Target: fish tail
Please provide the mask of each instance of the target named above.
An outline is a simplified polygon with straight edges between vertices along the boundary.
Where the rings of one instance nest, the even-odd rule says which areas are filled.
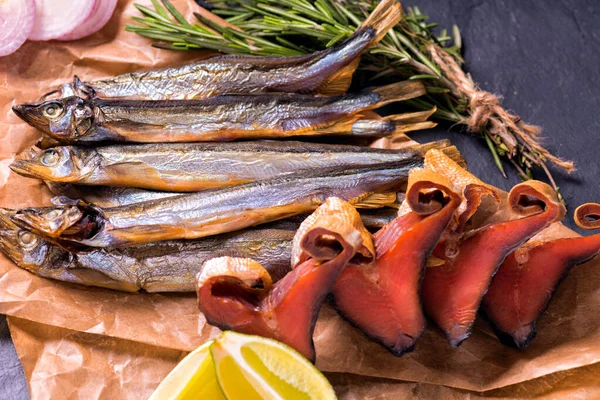
[[[367,209],[375,209],[385,207],[397,207],[397,196],[396,192],[388,192],[384,193],[373,193],[369,194],[365,197],[358,199],[351,204],[356,208]]]
[[[425,112],[418,112],[414,113],[393,115],[385,117],[383,120],[391,124],[392,132],[385,137],[393,142],[398,141],[403,141],[407,140],[405,133],[412,131],[428,129],[435,127],[438,124],[432,121],[427,121],[427,119],[431,114],[429,110]]]
[[[322,60],[328,71],[339,69],[319,86],[318,93],[326,95],[332,95],[345,93],[348,89],[351,83],[353,75],[359,64],[361,54],[368,48],[378,43],[386,34],[391,29],[399,22],[402,16],[402,8],[400,4],[397,0],[382,0],[360,27],[346,41],[327,50],[328,55]],[[317,63],[313,65],[317,71],[323,67]],[[324,72],[321,70],[319,76]]]
[[[351,84],[353,75],[360,62],[360,58],[358,57],[351,61],[352,62],[341,69],[336,73],[329,78],[323,85],[319,93],[323,95],[331,95],[342,94],[347,91]]]
[[[402,17],[402,8],[400,3],[396,0],[382,0],[363,23],[358,30],[365,30],[369,29],[374,30],[374,36],[370,44],[372,46],[376,44],[383,39],[389,30],[399,23]]]
[[[384,86],[370,89],[370,93],[374,93],[380,95],[376,102],[369,109],[378,108],[390,103],[407,100],[421,96],[427,93],[425,86],[421,82],[415,81],[403,81]]]
[[[426,122],[437,110],[436,106],[431,109],[422,111],[408,113],[396,114],[385,117],[383,119],[397,124],[404,123],[404,124],[413,123]]]

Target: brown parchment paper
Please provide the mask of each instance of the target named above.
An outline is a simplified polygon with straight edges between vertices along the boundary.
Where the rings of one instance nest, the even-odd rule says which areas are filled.
[[[136,399],[147,398],[151,391],[186,353],[110,337],[80,332],[12,317],[8,317],[11,333],[31,388],[33,400],[49,398],[73,399],[84,398]],[[481,393],[437,385],[338,373],[325,373],[341,400],[397,399],[401,398],[422,399],[502,399],[533,398],[545,400],[556,399],[588,399],[600,397],[600,363],[555,373],[523,383]]]
[[[437,330],[431,327],[418,343],[416,351],[401,358],[395,357],[342,321],[328,305],[322,310],[315,335],[318,368],[326,372],[377,379],[419,382],[421,387],[436,385],[465,390],[483,392],[513,385],[555,373],[600,362],[600,319],[597,314],[600,304],[600,263],[595,261],[575,269],[561,286],[538,326],[538,336],[528,350],[520,351],[502,346],[485,323],[478,320],[473,336],[458,349],[451,349]],[[114,341],[113,356],[128,353],[127,346],[119,347],[122,342],[162,352],[191,350],[219,332],[205,323],[197,312],[195,295],[127,294],[45,280],[18,268],[0,255],[0,313],[52,327],[100,337],[105,341]],[[70,43],[28,43],[15,54],[0,59],[0,206],[13,208],[48,204],[49,195],[42,183],[11,174],[7,167],[14,157],[36,141],[38,134],[17,118],[9,109],[13,104],[36,100],[50,87],[72,79],[74,74],[90,79],[156,66],[174,65],[204,57],[198,53],[174,52],[152,48],[149,41],[122,30],[130,15],[137,14],[130,0],[121,0],[113,18],[101,32],[87,39]],[[96,398],[99,392],[92,389],[92,381],[112,387],[118,383],[125,392],[130,386],[108,375],[85,374],[74,378],[81,397]],[[87,358],[73,352],[73,371],[90,368],[92,357],[102,350],[90,350]],[[42,381],[53,379],[52,374],[38,374],[33,385],[33,371],[29,376],[32,391],[50,390]],[[57,361],[44,343],[34,357],[49,364],[48,370],[52,370],[52,359]],[[173,3],[189,17],[195,5],[191,0],[178,0]],[[557,235],[575,235],[563,226],[557,228]],[[21,336],[15,334],[15,344],[22,349]],[[158,381],[149,379],[145,393]],[[406,387],[407,383],[396,383],[393,388]],[[144,377],[142,363],[136,372]],[[66,383],[66,376],[55,388]],[[149,4],[150,0],[138,0],[143,4]]]

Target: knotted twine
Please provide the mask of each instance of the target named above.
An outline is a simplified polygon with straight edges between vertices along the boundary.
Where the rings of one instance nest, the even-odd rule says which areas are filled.
[[[437,45],[429,44],[427,49],[433,60],[441,69],[450,82],[449,88],[458,99],[467,99],[469,103],[469,116],[460,122],[465,124],[469,132],[476,133],[487,132],[496,145],[500,145],[498,138],[507,146],[509,159],[516,155],[520,144],[526,148],[528,152],[520,152],[524,157],[535,164],[543,164],[544,158],[568,172],[573,172],[575,168],[572,161],[565,161],[553,155],[539,143],[541,127],[525,123],[518,116],[507,111],[500,105],[500,99],[494,94],[479,89],[470,76],[464,72],[454,57]]]

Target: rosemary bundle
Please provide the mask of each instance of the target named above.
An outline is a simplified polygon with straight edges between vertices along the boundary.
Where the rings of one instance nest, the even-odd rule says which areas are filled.
[[[360,69],[367,72],[368,80],[383,78],[421,80],[427,87],[427,95],[408,103],[420,110],[436,109],[433,118],[467,126],[468,132],[482,135],[500,172],[506,177],[502,158],[512,164],[524,180],[532,178],[532,170],[537,167],[544,171],[553,187],[558,188],[546,164],[551,163],[568,172],[574,171],[573,163],[559,159],[548,152],[539,142],[540,128],[523,122],[519,117],[503,109],[497,96],[479,89],[472,79],[462,70],[461,38],[458,26],[453,26],[450,32],[445,29],[436,35],[433,30],[438,24],[428,22],[428,18],[416,7],[406,9],[401,22],[379,43],[362,56]],[[309,53],[334,45],[350,36],[376,6],[377,0],[195,0],[199,5],[196,22],[189,23],[168,0],[152,0],[154,9],[135,4],[143,16],[131,18],[138,24],[127,24],[126,30],[160,41],[154,46],[176,50],[209,49],[231,54],[246,54],[270,56],[290,56]]]

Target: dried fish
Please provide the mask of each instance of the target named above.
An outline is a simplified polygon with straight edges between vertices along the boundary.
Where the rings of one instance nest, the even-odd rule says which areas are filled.
[[[289,273],[293,231],[274,229],[252,229],[195,240],[168,241],[120,249],[96,249],[87,253],[73,254],[13,224],[8,218],[16,211],[0,209],[0,251],[4,252],[16,265],[39,276],[67,282],[131,292],[142,290],[150,292],[195,292],[195,277],[203,263],[213,258],[225,256],[236,257],[250,257],[263,265],[275,281]]]
[[[380,107],[388,103],[405,100],[424,95],[426,91],[422,83],[415,81],[404,81],[354,94],[320,97],[297,94],[231,95],[222,95],[203,100],[173,100],[157,101],[86,99],[75,97],[52,100],[39,104],[22,104],[13,107],[13,111],[25,121],[61,143],[111,141],[148,143],[171,142],[225,141],[240,139],[278,138],[282,137],[347,133],[353,134],[354,125],[359,124],[354,133],[359,134],[369,130],[361,113]],[[395,129],[392,120],[365,118],[382,129]]]
[[[74,146],[61,146],[30,154],[25,158],[14,161],[10,168],[21,175],[51,181],[91,185],[145,188],[160,191],[189,192],[215,188],[232,186],[289,175],[309,172],[324,168],[347,168],[399,161],[414,157],[414,151],[372,149],[368,147],[320,144],[296,142],[258,141],[233,143],[185,143],[101,146],[93,148]]]
[[[383,0],[350,38],[337,45],[325,50],[306,55],[290,57],[221,56],[178,67],[130,73],[107,79],[89,82],[82,82],[76,77],[74,83],[62,85],[59,90],[60,97],[71,96],[162,100],[166,99],[201,99],[220,94],[230,93],[285,92],[336,94],[345,92],[350,84],[353,73],[357,66],[360,56],[366,49],[380,41],[388,31],[399,22],[402,12],[400,4],[395,0]]]
[[[80,246],[103,247],[123,247],[163,240],[203,237],[231,231],[304,213],[315,209],[329,197],[339,197],[354,204],[368,201],[364,206],[378,207],[389,201],[389,196],[370,196],[374,193],[381,193],[397,189],[405,182],[409,170],[421,165],[420,157],[416,155],[412,159],[353,169],[325,169],[316,173],[293,176],[251,183],[234,187],[201,192],[106,209],[80,202],[57,207],[31,208],[20,210],[12,217],[16,224],[73,250]]]

